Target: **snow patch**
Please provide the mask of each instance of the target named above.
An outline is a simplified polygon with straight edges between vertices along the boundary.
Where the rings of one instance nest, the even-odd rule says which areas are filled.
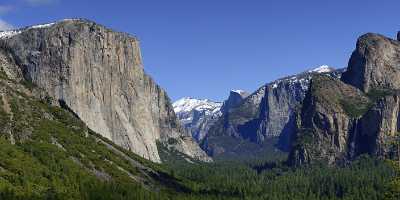
[[[1,31],[0,33],[0,37],[1,39],[5,39],[10,38],[21,33],[23,31],[17,30],[13,30],[9,31]]]
[[[73,21],[82,20],[80,19],[76,19],[70,18],[72,19],[64,19],[57,22],[48,23],[44,24],[40,24],[27,27],[19,29],[13,30],[4,31],[0,31],[0,39],[7,39],[19,34],[20,34],[24,31],[34,29],[48,28],[58,23],[68,21]]]
[[[327,65],[323,65],[319,67],[318,67],[308,71],[308,72],[313,73],[324,73],[333,72],[331,71],[335,70]]]
[[[247,97],[249,95],[246,91],[242,90],[231,90],[232,93],[234,93],[238,94],[243,97]]]
[[[32,26],[27,29],[34,29],[43,28],[47,28],[52,26],[56,24],[57,23],[50,23],[46,24],[41,24]]]
[[[245,91],[243,90],[231,90],[232,92],[240,94],[245,93]]]

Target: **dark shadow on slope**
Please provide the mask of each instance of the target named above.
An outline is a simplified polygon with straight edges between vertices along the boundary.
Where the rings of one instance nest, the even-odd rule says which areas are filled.
[[[255,119],[251,120],[242,125],[239,125],[238,127],[238,131],[241,137],[246,140],[250,140],[250,141],[255,143],[259,143],[262,141],[258,141],[258,133],[257,133],[260,127],[260,125],[262,121],[261,119]]]
[[[60,99],[59,101],[58,99],[59,104],[62,109],[66,110],[72,114],[78,119],[81,120],[79,116],[68,106],[64,100]]]
[[[289,120],[284,127],[279,137],[279,140],[276,146],[279,150],[286,152],[289,152],[291,149],[291,144],[293,141],[295,136],[296,128],[296,119],[294,115],[289,116]]]

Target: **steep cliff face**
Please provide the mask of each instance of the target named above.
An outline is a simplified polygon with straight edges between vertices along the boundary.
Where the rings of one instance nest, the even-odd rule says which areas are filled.
[[[400,72],[399,63],[400,42],[375,34],[366,34],[360,38],[349,62],[348,70],[342,75],[342,81],[321,76],[313,79],[308,93],[297,121],[298,129],[296,141],[289,160],[294,164],[311,163],[315,161],[326,161],[331,164],[350,160],[362,154],[367,154],[386,157],[395,157],[391,143],[399,129],[399,87],[398,76]]]
[[[233,150],[242,143],[252,143],[251,146],[255,145],[259,148],[263,149],[266,143],[271,143],[275,146],[284,151],[288,150],[295,131],[295,112],[300,103],[303,99],[308,88],[309,82],[313,74],[326,73],[334,77],[340,77],[341,70],[337,71],[327,66],[321,66],[321,67],[296,75],[283,78],[265,85],[243,100],[239,105],[228,110],[211,129],[202,146],[210,155],[217,156]],[[234,140],[227,144],[226,140]]]
[[[393,91],[382,95],[375,101],[375,103],[359,121],[357,125],[355,133],[351,133],[356,137],[353,140],[354,151],[349,151],[349,157],[353,158],[361,154],[367,154],[374,155],[379,157],[392,158],[400,156],[394,147],[392,142],[398,137],[397,135],[400,130],[400,109],[399,111],[400,103],[400,93],[397,91]]]
[[[350,59],[347,72],[343,74],[343,81],[360,89],[365,92],[369,92],[372,89],[400,89],[400,42],[383,36],[378,34],[369,33],[362,36],[358,39],[356,49],[353,53]]]
[[[210,160],[191,139],[189,135],[180,127],[167,94],[144,72],[138,40],[128,34],[116,32],[95,23],[85,20],[65,20],[61,22],[31,27],[20,30],[0,34],[2,47],[10,54],[19,68],[10,70],[17,77],[22,74],[24,79],[45,90],[54,102],[70,108],[88,127],[121,146],[139,155],[156,162],[160,162],[156,141],[167,143],[171,137],[177,142],[168,145],[192,157],[203,160]]]
[[[292,152],[292,162],[299,164],[311,162],[319,158],[326,159],[329,163],[333,163],[338,160],[346,157],[348,151],[353,151],[354,145],[350,145],[353,140],[351,132],[357,125],[357,119],[370,107],[370,100],[360,91],[355,88],[340,81],[340,80],[325,76],[314,76],[309,91],[303,102],[302,109],[297,121],[298,125],[294,150]]]

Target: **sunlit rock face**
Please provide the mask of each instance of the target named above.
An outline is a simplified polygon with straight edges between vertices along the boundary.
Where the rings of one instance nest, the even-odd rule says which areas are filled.
[[[143,157],[156,162],[161,162],[156,142],[165,143],[170,138],[176,139],[175,149],[192,157],[206,161],[210,160],[202,150],[197,146],[178,122],[169,99],[165,91],[161,88],[144,72],[138,39],[127,34],[114,31],[90,21],[78,19],[72,19],[49,24],[35,26],[22,29],[16,31],[0,32],[2,48],[8,51],[16,61],[24,79],[45,90],[55,103],[59,102],[71,109],[74,113],[86,123],[88,127],[119,145]]]

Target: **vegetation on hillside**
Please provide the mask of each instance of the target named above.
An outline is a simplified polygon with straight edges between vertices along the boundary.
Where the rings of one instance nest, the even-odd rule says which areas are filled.
[[[47,101],[40,101],[31,96],[35,91],[11,80],[3,79],[0,84],[0,199],[113,199],[160,199],[160,195],[167,198],[174,193],[168,191],[179,191],[183,188],[178,181],[164,172],[162,167],[139,157],[130,152],[118,147],[111,142],[88,129],[75,115],[59,107],[50,106]]]

